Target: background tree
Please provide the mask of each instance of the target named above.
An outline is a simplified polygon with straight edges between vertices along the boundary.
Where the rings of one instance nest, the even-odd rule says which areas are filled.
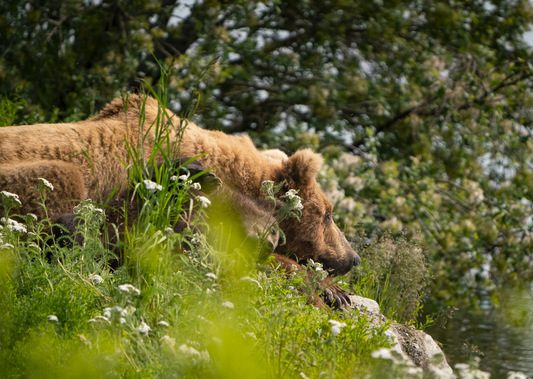
[[[259,147],[279,147],[289,152],[301,147],[311,147],[323,153],[332,164],[322,172],[322,185],[337,206],[337,220],[355,240],[361,225],[370,239],[387,229],[410,236],[422,232],[429,257],[434,297],[451,302],[454,296],[512,278],[532,278],[531,254],[532,144],[531,49],[522,38],[533,19],[532,9],[527,1],[366,1],[344,0],[247,1],[159,2],[146,0],[105,2],[52,1],[15,1],[0,3],[0,92],[9,97],[25,100],[28,111],[19,113],[19,123],[37,120],[74,120],[91,115],[120,91],[138,88],[142,82],[155,83],[159,77],[159,61],[173,73],[168,85],[171,93],[170,107],[178,111],[191,102],[196,85],[202,95],[196,121],[207,128],[250,133]],[[211,71],[200,80],[203,70],[214,57],[220,58]]]

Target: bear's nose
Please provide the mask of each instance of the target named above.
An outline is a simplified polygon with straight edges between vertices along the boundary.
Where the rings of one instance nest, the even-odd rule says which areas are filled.
[[[358,266],[360,264],[361,260],[361,258],[356,254],[353,260],[353,266]]]

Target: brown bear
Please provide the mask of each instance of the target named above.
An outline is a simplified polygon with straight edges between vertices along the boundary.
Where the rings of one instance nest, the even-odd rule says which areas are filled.
[[[17,213],[33,213],[43,217],[42,209],[35,203],[40,200],[37,195],[38,178],[43,178],[54,184],[54,191],[48,194],[49,216],[54,220],[62,214],[71,213],[74,205],[73,199],[105,200],[117,186],[128,187],[128,175],[123,162],[130,162],[125,141],[134,146],[140,146],[147,157],[152,153],[153,127],[160,112],[157,101],[151,98],[133,95],[126,99],[116,99],[96,116],[85,121],[67,124],[46,124],[0,128],[0,190],[18,194],[23,204],[23,209],[17,208]],[[237,193],[239,197],[259,202],[264,201],[265,194],[260,191],[264,180],[271,180],[276,183],[285,182],[284,192],[294,188],[303,199],[301,222],[293,218],[283,221],[280,226],[287,236],[287,243],[276,248],[276,259],[288,268],[310,259],[322,263],[331,275],[343,275],[361,261],[332,219],[333,206],[318,186],[316,178],[322,164],[322,157],[308,149],[300,150],[285,160],[283,156],[273,158],[260,153],[248,136],[231,136],[219,131],[207,131],[190,122],[183,133],[180,156],[196,156],[205,152],[210,153],[198,159],[204,167],[216,167],[215,173],[222,181],[224,190]],[[346,293],[335,287],[331,287],[332,296],[338,304],[346,301]],[[209,197],[215,203],[224,191],[214,191]],[[179,125],[179,118],[167,110],[174,126]],[[177,143],[176,130],[171,126],[169,130],[172,140]],[[145,111],[145,122],[139,122],[141,110]]]

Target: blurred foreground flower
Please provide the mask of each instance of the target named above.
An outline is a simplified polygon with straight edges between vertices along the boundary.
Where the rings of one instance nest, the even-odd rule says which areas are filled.
[[[164,335],[160,340],[161,343],[167,345],[172,348],[173,348],[176,342],[174,338],[169,337],[168,335]]]
[[[91,274],[89,276],[89,280],[95,285],[103,284],[104,280],[100,275],[95,274]]]
[[[331,335],[335,337],[339,335],[342,329],[342,328],[346,327],[346,323],[342,323],[336,320],[329,320],[328,322],[331,326]]]
[[[48,315],[47,317],[48,321],[54,322],[58,322],[58,320],[57,316],[53,315]]]
[[[141,333],[146,335],[147,336],[149,332],[150,331],[151,331],[150,325],[149,327],[144,321],[141,321],[141,323],[137,329],[136,330]]]
[[[201,202],[203,207],[206,208],[211,204],[210,200],[205,197],[202,196],[198,196],[197,199]]]
[[[118,286],[120,290],[126,293],[132,293],[138,295],[142,294],[141,293],[141,291],[130,284],[124,284]]]

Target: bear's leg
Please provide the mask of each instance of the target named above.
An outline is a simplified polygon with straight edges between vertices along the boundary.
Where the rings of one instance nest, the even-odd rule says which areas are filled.
[[[323,308],[325,304],[326,304],[332,308],[338,308],[342,309],[351,306],[351,301],[348,293],[338,286],[333,283],[332,279],[328,276],[323,280],[318,283],[318,287],[323,290],[322,295],[322,300],[312,288],[311,291],[312,298],[308,300],[319,308]],[[274,254],[275,259],[274,262],[276,263],[287,272],[296,271],[302,273],[306,278],[306,284],[310,285],[309,280],[307,277],[307,272],[295,261],[285,256],[278,254]]]
[[[36,214],[41,219],[45,217],[45,212],[40,204],[41,200],[38,191],[40,178],[46,179],[53,186],[53,190],[46,190],[46,205],[49,217],[53,220],[61,214],[72,212],[73,207],[78,204],[75,200],[82,200],[87,198],[87,192],[85,187],[83,174],[75,164],[67,162],[42,160],[33,162],[4,165],[0,165],[0,191],[7,191],[18,195],[23,203],[21,208],[13,208],[12,213],[24,215],[28,213]]]

